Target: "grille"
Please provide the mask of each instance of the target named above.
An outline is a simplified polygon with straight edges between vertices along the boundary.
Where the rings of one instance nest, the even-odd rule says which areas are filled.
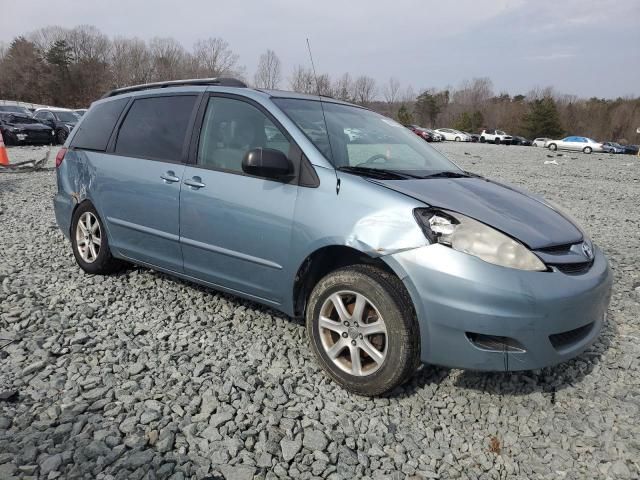
[[[564,349],[573,345],[584,339],[589,334],[594,324],[593,322],[584,326],[561,333],[550,335],[549,338],[554,348],[558,350]]]
[[[573,244],[564,244],[562,245],[556,245],[543,248],[539,249],[540,251],[550,253],[564,253],[569,252]]]
[[[577,263],[555,264],[551,264],[551,266],[556,268],[560,271],[566,274],[580,274],[586,272],[591,266],[593,262],[579,262]]]

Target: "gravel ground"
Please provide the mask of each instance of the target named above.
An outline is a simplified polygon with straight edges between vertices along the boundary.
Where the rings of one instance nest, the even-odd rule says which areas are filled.
[[[489,374],[423,367],[410,383],[387,398],[367,399],[351,395],[330,382],[322,373],[307,347],[303,325],[267,308],[136,267],[112,277],[92,277],[82,273],[74,261],[70,246],[56,227],[51,200],[55,190],[55,172],[0,173],[0,478],[87,478],[110,479],[169,478],[484,478],[640,478],[640,276],[637,270],[640,258],[640,159],[630,156],[567,154],[558,156],[540,148],[447,143],[436,146],[466,169],[530,189],[564,205],[608,255],[616,276],[608,323],[598,343],[579,358],[555,368],[515,374]],[[13,148],[8,152],[13,162],[43,156],[45,149]]]

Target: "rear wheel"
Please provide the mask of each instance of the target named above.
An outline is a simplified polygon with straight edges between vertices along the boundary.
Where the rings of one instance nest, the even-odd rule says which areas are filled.
[[[552,144],[549,144],[548,148],[553,151],[556,151],[557,149],[557,145],[554,143],[550,143]]]
[[[112,273],[121,268],[122,262],[114,258],[111,254],[106,233],[104,226],[95,209],[90,202],[84,202],[78,206],[73,215],[71,229],[71,239],[74,256],[79,266],[86,272],[92,274],[107,274]]]
[[[590,147],[585,147],[583,150],[584,153],[587,154],[591,154],[592,152],[592,148]]]
[[[486,141],[485,137],[483,136],[481,136],[480,139],[480,143],[485,143]]]
[[[460,142],[461,140],[461,138],[457,136],[456,135],[455,140],[456,142]]]
[[[390,273],[376,267],[361,265],[355,265],[334,271],[320,280],[311,293],[306,312],[306,324],[309,340],[320,364],[329,376],[344,388],[360,395],[375,396],[389,391],[406,381],[419,364],[420,348],[418,324],[411,301],[401,281]]]

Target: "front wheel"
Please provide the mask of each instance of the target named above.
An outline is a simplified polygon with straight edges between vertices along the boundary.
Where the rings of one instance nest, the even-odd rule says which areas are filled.
[[[592,152],[592,148],[590,147],[585,147],[583,150],[584,153],[587,154],[591,154]]]
[[[414,372],[419,362],[420,353],[419,329],[412,303],[401,281],[393,275],[379,268],[365,265],[355,265],[334,271],[320,280],[311,293],[306,312],[306,328],[311,346],[325,372],[342,387],[354,393],[367,396],[381,395],[404,383]]]
[[[455,141],[458,142],[462,141],[461,140],[460,137],[456,136],[458,137],[455,137]]]
[[[483,136],[481,136],[480,139],[480,143],[485,143],[486,141],[485,137]]]
[[[494,143],[497,145],[499,145],[501,142],[500,138],[496,137],[498,138],[495,138]]]
[[[63,144],[64,144],[68,136],[68,133],[63,129],[59,129],[56,133],[56,137],[58,144],[62,145]]]
[[[552,151],[556,151],[557,149],[557,145],[553,143],[549,144],[548,148]]]
[[[90,202],[86,201],[77,207],[73,215],[71,229],[71,239],[74,256],[79,266],[86,272],[92,274],[107,274],[115,272],[122,266],[122,262],[114,258],[111,254],[105,229],[103,224],[96,210]]]

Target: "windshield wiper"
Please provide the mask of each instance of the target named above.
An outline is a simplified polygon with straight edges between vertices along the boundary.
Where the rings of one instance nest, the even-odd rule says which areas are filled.
[[[337,170],[352,173],[368,175],[369,176],[384,179],[399,179],[422,178],[424,177],[401,172],[379,168],[373,168],[357,166],[342,166],[337,168]]]
[[[419,177],[424,179],[431,178],[460,178],[471,177],[472,175],[466,172],[462,171],[443,171],[427,175]]]

